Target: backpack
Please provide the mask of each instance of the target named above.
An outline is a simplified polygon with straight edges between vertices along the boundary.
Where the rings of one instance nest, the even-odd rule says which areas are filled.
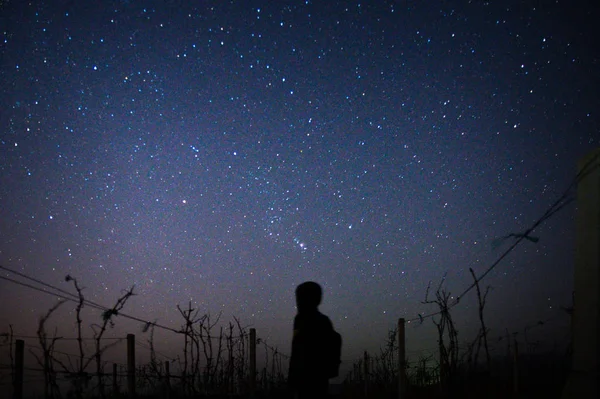
[[[341,357],[342,339],[341,335],[333,329],[332,329],[328,335],[327,339],[326,348],[326,369],[328,378],[336,378],[339,374],[339,369],[341,361]]]

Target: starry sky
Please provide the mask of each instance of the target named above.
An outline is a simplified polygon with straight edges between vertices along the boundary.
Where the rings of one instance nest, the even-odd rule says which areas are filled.
[[[77,277],[88,299],[109,306],[132,284],[137,294],[125,306],[126,313],[178,329],[183,322],[175,306],[191,302],[203,313],[222,314],[223,321],[238,317],[272,345],[289,353],[296,285],[309,279],[319,282],[324,290],[322,309],[344,337],[343,359],[355,359],[364,350],[377,350],[400,317],[410,319],[437,309],[422,303],[429,280],[436,285],[446,273],[445,287],[456,294],[472,283],[469,267],[481,275],[512,241],[496,247],[494,239],[526,230],[563,192],[575,176],[577,160],[599,145],[599,41],[595,26],[600,16],[591,2],[447,1],[87,1],[1,1],[0,11],[0,265],[73,292],[65,276]],[[571,204],[534,231],[539,243],[524,241],[480,283],[491,287],[486,312],[492,335],[521,329],[540,320],[554,320],[542,336],[563,337],[569,320],[561,308],[572,304],[576,204]],[[18,334],[34,334],[38,320],[57,298],[0,279],[0,333],[11,323]],[[478,328],[476,297],[470,292],[454,310],[461,342],[471,340]],[[435,347],[434,326],[428,321],[407,326],[407,351]],[[50,323],[65,335],[74,335],[73,303],[62,306]],[[158,335],[157,348],[174,356],[181,350],[181,337],[167,331]],[[142,334],[140,324],[117,318],[110,335]],[[87,308],[83,324],[97,322],[99,315]],[[5,269],[1,276],[25,281]]]

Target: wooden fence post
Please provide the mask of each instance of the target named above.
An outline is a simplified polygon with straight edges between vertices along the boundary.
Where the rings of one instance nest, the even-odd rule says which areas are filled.
[[[171,389],[170,382],[170,363],[167,359],[164,363],[165,367],[165,388],[166,390],[165,395],[167,399],[170,398]]]
[[[22,399],[23,395],[23,384],[24,362],[24,340],[17,339],[15,343],[15,372],[13,384],[13,399]]]
[[[398,326],[397,330],[398,334],[398,398],[403,399],[406,395],[407,390],[406,367],[405,335],[405,318],[400,318],[398,322]]]
[[[117,367],[118,367],[116,363],[113,363],[112,368],[112,381],[113,395],[116,395],[118,392],[117,373]]]
[[[368,398],[369,388],[369,356],[366,350],[364,353],[364,388],[365,398]]]
[[[127,334],[127,373],[128,389],[128,393],[131,398],[135,397],[135,334]]]
[[[249,356],[250,356],[249,372],[250,376],[249,385],[250,395],[252,398],[255,394],[256,382],[256,328],[250,328]]]
[[[519,377],[518,356],[518,346],[516,338],[514,338],[513,351],[513,390],[514,394],[518,394],[519,390]]]

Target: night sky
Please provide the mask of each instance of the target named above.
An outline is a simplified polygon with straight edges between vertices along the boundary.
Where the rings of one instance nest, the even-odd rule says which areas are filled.
[[[295,305],[294,287],[305,280],[319,281],[325,291],[321,308],[344,337],[343,359],[352,361],[365,350],[377,350],[401,316],[409,320],[437,309],[422,303],[429,280],[436,286],[446,272],[445,287],[457,295],[471,283],[470,266],[480,275],[514,242],[514,237],[497,246],[497,238],[527,230],[565,190],[575,176],[578,159],[600,145],[598,10],[582,2],[292,1],[5,1],[0,3],[0,265],[74,292],[65,275],[77,278],[88,299],[109,306],[132,284],[136,294],[124,307],[127,314],[177,329],[184,324],[175,306],[192,302],[197,309],[228,321],[235,315],[271,345],[289,354]],[[492,337],[546,320],[541,336],[556,340],[568,334],[568,315],[560,308],[572,305],[576,202],[554,215],[532,234],[539,242],[525,240],[480,283],[491,287],[486,313]],[[12,324],[16,334],[34,335],[39,317],[56,301],[55,297],[0,279],[0,333]],[[476,296],[470,291],[453,310],[462,343],[473,339],[478,328]],[[407,351],[436,347],[434,327],[430,319],[407,325]],[[75,336],[74,303],[65,304],[48,323],[65,336]],[[182,351],[182,336],[157,330],[157,349],[174,357]],[[117,317],[110,337],[131,332],[146,340],[141,323]],[[89,306],[84,312],[85,335],[93,335],[88,325],[101,319]],[[0,276],[26,281],[5,269]]]

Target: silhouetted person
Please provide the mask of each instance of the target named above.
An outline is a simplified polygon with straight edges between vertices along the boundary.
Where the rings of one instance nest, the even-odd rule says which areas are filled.
[[[311,398],[317,399],[327,397],[328,393],[329,378],[337,376],[341,346],[341,337],[334,330],[330,319],[318,311],[318,307],[321,302],[322,296],[322,289],[317,283],[308,281],[301,284],[296,288],[296,293],[297,314],[294,320],[294,333],[292,341],[292,349],[289,373],[289,384],[291,389],[297,393],[299,399]]]

